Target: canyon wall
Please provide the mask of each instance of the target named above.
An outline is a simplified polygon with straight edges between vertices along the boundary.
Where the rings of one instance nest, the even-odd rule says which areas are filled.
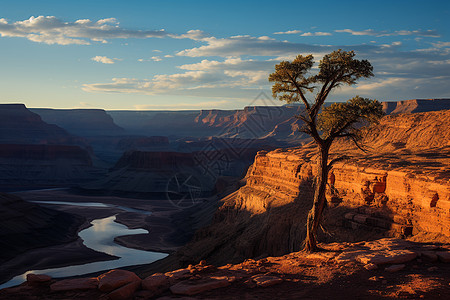
[[[11,191],[23,187],[28,188],[32,187],[37,188],[41,187],[74,185],[75,184],[92,180],[98,177],[99,170],[93,167],[90,155],[87,151],[78,146],[70,145],[44,145],[10,144],[0,144],[0,189],[7,191]]]
[[[86,190],[102,190],[135,193],[147,193],[167,197],[167,193],[188,193],[192,192],[196,195],[208,195],[214,190],[217,179],[224,176],[242,177],[251,163],[257,151],[255,148],[228,148],[224,149],[206,149],[202,151],[185,152],[159,151],[129,151],[123,154],[114,166],[109,171],[108,175],[101,179],[82,186]],[[181,186],[173,186],[178,182]]]

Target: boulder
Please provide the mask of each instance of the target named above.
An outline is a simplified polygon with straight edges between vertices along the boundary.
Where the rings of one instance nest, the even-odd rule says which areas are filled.
[[[368,270],[373,270],[378,269],[378,266],[376,264],[370,263],[368,264],[367,264],[363,267]]]
[[[386,250],[384,251],[380,251],[370,252],[366,254],[359,255],[355,257],[356,261],[366,264],[372,263],[377,265],[384,264],[399,264],[408,262],[416,258],[418,254],[415,252],[408,250]]]
[[[49,285],[52,279],[50,276],[42,274],[34,274],[30,273],[32,274],[27,274],[26,279],[28,285],[32,286]]]
[[[446,263],[450,262],[450,251],[440,251],[436,252],[437,257],[438,255],[439,260]]]
[[[170,285],[169,278],[165,275],[160,273],[156,273],[142,280],[142,288],[143,290],[147,290],[153,292],[154,296],[161,294],[163,292],[168,289]]]
[[[392,265],[388,267],[385,268],[385,271],[392,273],[397,272],[404,269],[405,267],[405,265],[403,264],[399,264],[397,265]]]
[[[203,292],[231,285],[227,278],[206,278],[198,280],[188,280],[182,281],[170,287],[171,292],[175,294],[192,296],[193,295],[199,294]]]
[[[98,286],[98,282],[97,278],[77,278],[75,279],[67,279],[58,281],[49,286],[52,291],[61,291],[82,290],[97,289]]]
[[[258,286],[262,287],[266,287],[281,283],[283,281],[281,278],[273,276],[262,275],[260,276],[254,277],[253,280],[257,285]]]
[[[190,270],[187,268],[183,269],[180,269],[165,273],[164,275],[166,275],[169,279],[170,284],[174,284],[176,281],[185,277],[188,275],[190,275]]]
[[[434,262],[438,260],[438,258],[437,254],[433,251],[421,251],[420,253],[422,258],[423,258],[429,261]]]
[[[137,291],[141,284],[141,282],[139,281],[133,281],[131,282],[118,288],[107,295],[107,298],[111,300],[119,300],[128,299],[132,298],[133,294]]]
[[[110,292],[128,284],[134,282],[138,282],[140,285],[141,279],[134,273],[129,271],[123,270],[112,270],[108,272],[97,277],[98,281],[98,287],[100,291],[105,292]]]

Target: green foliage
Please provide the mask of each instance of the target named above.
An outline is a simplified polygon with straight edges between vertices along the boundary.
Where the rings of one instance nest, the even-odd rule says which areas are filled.
[[[342,51],[340,49],[324,56],[319,65],[319,71],[318,75],[314,76],[314,82],[325,83],[331,80],[335,80],[336,82],[335,87],[343,83],[348,85],[352,85],[356,83],[357,79],[363,77],[367,78],[373,76],[373,68],[368,60],[358,60],[354,59],[355,53],[352,51]]]
[[[314,89],[310,86],[311,78],[304,77],[312,67],[314,63],[312,55],[305,56],[299,55],[291,62],[283,61],[275,66],[275,72],[269,75],[269,82],[275,82],[272,88],[274,98],[278,97],[281,100],[289,103],[301,101],[298,91],[302,91],[304,90],[311,91]]]
[[[289,103],[302,101],[307,107],[316,104],[321,107],[331,90],[343,84],[354,85],[359,78],[367,78],[373,76],[373,68],[368,60],[360,60],[354,59],[355,53],[352,51],[343,51],[340,49],[329,54],[325,55],[319,64],[319,72],[315,75],[309,74],[314,64],[313,56],[309,55],[305,56],[299,55],[291,62],[283,61],[275,66],[275,72],[269,75],[269,81],[274,83],[272,87],[273,97]],[[317,94],[314,102],[309,102],[305,96],[307,92],[312,92],[320,86],[321,87]]]
[[[354,51],[343,51],[339,49],[323,57],[319,64],[319,71],[310,75],[314,62],[312,55],[303,56],[299,55],[291,62],[283,61],[275,66],[275,72],[269,75],[269,81],[274,83],[272,87],[273,97],[288,103],[301,102],[306,106],[304,112],[296,116],[306,123],[301,130],[313,137],[316,142],[321,148],[330,146],[334,138],[353,135],[355,138],[357,130],[354,124],[364,122],[374,122],[383,115],[381,105],[378,101],[357,97],[349,100],[345,103],[337,103],[327,108],[318,116],[321,109],[327,97],[333,89],[342,85],[353,85],[361,78],[367,78],[373,76],[373,68],[368,60],[356,60]],[[307,92],[312,93],[316,91],[314,100],[307,99]]]
[[[376,100],[373,100],[357,96],[344,103],[334,103],[328,107],[324,108],[318,116],[317,128],[322,132],[322,138],[325,139],[332,137],[351,136],[357,136],[358,130],[358,126],[369,124],[377,123],[384,114],[381,103]]]

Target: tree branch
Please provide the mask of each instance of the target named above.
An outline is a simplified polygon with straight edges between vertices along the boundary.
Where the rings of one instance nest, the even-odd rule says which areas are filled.
[[[290,72],[286,72],[291,81],[295,86],[305,106],[307,110],[310,110],[310,106],[308,102],[301,89],[301,87],[299,87],[297,82],[296,82],[295,78],[292,77],[289,73]]]

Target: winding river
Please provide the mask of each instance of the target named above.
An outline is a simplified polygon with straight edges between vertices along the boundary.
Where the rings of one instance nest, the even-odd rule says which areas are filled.
[[[87,247],[97,251],[120,257],[119,259],[89,263],[81,265],[77,265],[58,268],[39,270],[30,270],[23,274],[15,277],[4,284],[0,285],[0,289],[20,284],[25,281],[27,273],[46,274],[55,277],[63,277],[86,274],[105,270],[127,266],[150,263],[163,258],[169,254],[139,250],[125,247],[115,243],[114,238],[118,236],[148,233],[146,229],[129,229],[124,225],[115,222],[115,215],[106,218],[96,219],[91,222],[92,226],[79,232],[79,236],[83,240],[83,244]],[[35,203],[47,204],[72,205],[90,207],[106,207],[117,208],[129,212],[134,212],[148,215],[152,212],[121,206],[92,202],[78,203],[74,202],[46,201],[35,201]]]

